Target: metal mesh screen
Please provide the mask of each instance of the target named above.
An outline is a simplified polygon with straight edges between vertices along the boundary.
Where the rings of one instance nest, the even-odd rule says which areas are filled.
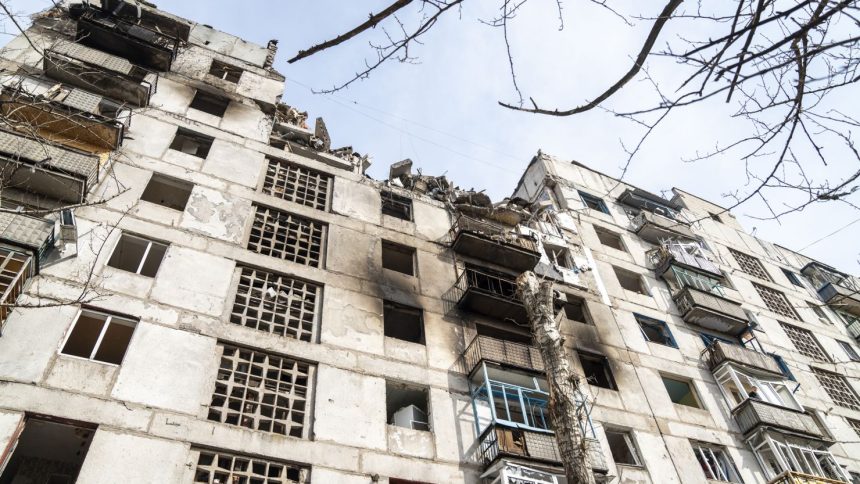
[[[820,383],[830,397],[837,405],[854,410],[860,411],[860,400],[857,395],[850,386],[847,380],[841,375],[813,367],[812,370]]]
[[[811,332],[805,329],[784,323],[780,323],[781,327],[786,333],[799,353],[812,359],[823,362],[831,362],[816,340]]]
[[[326,210],[328,202],[329,192],[332,176],[280,160],[269,159],[263,186],[263,193],[320,210]]]
[[[320,267],[326,224],[278,210],[262,206],[256,206],[256,212],[247,248],[258,253],[313,267]]]
[[[753,283],[756,290],[764,302],[767,308],[776,313],[784,316],[798,320],[802,320],[789,302],[785,295],[781,292],[768,287]]]
[[[252,268],[244,267],[241,271],[237,292],[229,322],[255,329],[309,342],[313,341],[316,328],[318,302],[321,286],[286,276]]]
[[[307,468],[302,466],[250,457],[231,454],[219,451],[198,450],[199,453],[194,476],[194,483],[218,484],[303,484],[309,482]]]
[[[738,251],[733,249],[729,248],[730,252],[739,265],[742,271],[748,274],[764,280],[772,282],[771,278],[757,258]]]

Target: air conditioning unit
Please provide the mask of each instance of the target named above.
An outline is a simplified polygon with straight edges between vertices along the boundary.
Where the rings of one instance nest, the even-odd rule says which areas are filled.
[[[415,405],[409,405],[396,411],[393,415],[393,424],[399,427],[410,428],[414,430],[420,430],[429,431],[429,425],[426,412],[425,412]]]

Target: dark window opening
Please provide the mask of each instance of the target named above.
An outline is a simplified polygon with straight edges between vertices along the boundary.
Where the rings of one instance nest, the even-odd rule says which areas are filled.
[[[635,466],[641,466],[642,464],[639,458],[633,439],[632,434],[629,432],[610,430],[606,430],[605,434],[608,442],[613,459],[616,464],[630,465]]]
[[[786,278],[794,285],[800,287],[804,287],[798,276],[794,272],[784,268],[781,269]]]
[[[384,321],[384,335],[389,337],[420,344],[424,344],[423,313],[421,309],[411,307],[387,301],[385,301],[383,317]]]
[[[387,423],[398,427],[409,428],[415,430],[430,431],[428,390],[425,388],[410,386],[386,380],[386,403]]]
[[[701,408],[698,398],[694,390],[691,382],[670,377],[662,376],[662,380],[672,402],[678,404],[696,408]]]
[[[0,484],[24,483],[71,484],[75,482],[85,459],[95,431],[95,426],[70,424],[32,418],[27,418],[20,435],[10,448],[15,448],[0,476]],[[2,463],[3,454],[0,454],[0,466]]]
[[[625,251],[625,249],[621,235],[601,227],[594,226],[594,228],[600,243],[606,246],[621,251]]]
[[[714,221],[720,223],[722,223],[722,219],[721,218],[718,214],[709,212],[709,217]]]
[[[383,268],[392,270],[412,276],[415,275],[414,265],[416,252],[415,248],[405,246],[387,241],[382,241],[382,264]]]
[[[213,60],[208,73],[220,79],[222,79],[234,83],[238,83],[242,74],[242,70],[237,67],[217,60]]]
[[[647,289],[645,287],[640,275],[634,272],[612,266],[621,287],[626,290],[644,295],[648,295]]]
[[[636,314],[633,314],[636,320],[644,337],[648,341],[675,348],[678,347],[666,323],[662,321]]]
[[[147,185],[140,199],[152,203],[176,210],[183,211],[192,192],[193,184],[189,183],[170,177],[154,173]]]
[[[166,252],[167,245],[130,234],[123,233],[107,265],[119,269],[148,277],[155,277]]]
[[[585,300],[581,298],[567,294],[566,299],[562,306],[565,316],[569,320],[590,325],[592,324],[587,309]]]
[[[500,340],[524,344],[528,345],[532,345],[532,334],[525,332],[517,332],[505,329],[498,328],[494,326],[483,324],[476,324],[476,331],[479,336],[485,336]]]
[[[208,93],[204,91],[198,90],[195,95],[189,107],[221,118],[225,113],[231,101],[227,98]]]
[[[84,310],[83,309],[75,322],[61,351],[64,354],[117,365],[121,364],[135,330],[136,322],[113,315]]]
[[[206,158],[213,142],[214,138],[180,127],[177,132],[170,146],[170,149],[178,151],[201,158]]]
[[[860,361],[860,356],[851,344],[843,341],[837,340],[837,341],[843,349],[851,361]]]
[[[574,269],[575,265],[568,249],[563,247],[556,246],[548,244],[544,244],[544,248],[547,255],[553,265],[568,269]]]
[[[401,196],[389,191],[381,191],[382,210],[382,214],[408,221],[413,220],[412,207],[412,199],[407,197]]]
[[[590,384],[595,386],[612,390],[617,390],[617,386],[612,373],[608,360],[605,356],[581,352],[579,352],[579,359],[582,366],[586,381]]]
[[[604,201],[600,198],[581,191],[578,192],[583,203],[587,208],[601,212],[609,215],[609,211]]]

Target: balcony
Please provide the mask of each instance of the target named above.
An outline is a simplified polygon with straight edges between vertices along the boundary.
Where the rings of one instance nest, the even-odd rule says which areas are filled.
[[[460,214],[450,231],[452,241],[452,249],[459,254],[494,263],[521,273],[535,268],[541,256],[534,238],[514,232],[512,228]]]
[[[860,343],[860,319],[856,319],[850,323],[846,326],[849,333],[854,338]]]
[[[710,260],[704,257],[702,249],[697,246],[685,246],[677,243],[673,244],[669,243],[661,246],[648,252],[648,256],[658,275],[661,275],[668,271],[672,266],[679,266],[701,272],[704,272],[714,277],[721,278],[724,276],[718,267]]]
[[[734,335],[738,335],[747,329],[748,323],[745,313],[737,302],[691,287],[687,286],[674,295],[673,299],[686,322],[719,332]]]
[[[843,285],[838,285],[831,282],[827,282],[818,289],[818,293],[820,298],[829,305],[837,307],[841,310],[855,315],[860,316],[860,290],[856,290],[844,287]]]
[[[478,450],[480,461],[486,468],[501,458],[523,458],[552,465],[561,465],[562,463],[558,446],[555,435],[551,433],[545,433],[515,428],[496,424],[491,426],[479,437],[480,443]],[[592,469],[594,473],[605,474],[609,471],[598,439],[586,438],[585,443]]]
[[[672,217],[676,216],[681,207],[677,204],[663,198],[657,195],[638,188],[628,188],[617,199],[619,203],[640,209],[658,213],[662,212]]]
[[[28,254],[0,246],[0,335],[2,335],[3,324],[13,308],[9,305],[14,303],[23,292],[26,283],[33,274],[33,270],[32,257]]]
[[[732,410],[733,415],[740,428],[742,433],[746,435],[762,426],[781,429],[806,435],[813,438],[824,439],[820,429],[811,415],[751,398],[745,401]]]
[[[792,471],[788,471],[781,474],[767,483],[768,484],[846,484],[846,481],[842,480],[838,480],[817,476]]]
[[[71,15],[78,18],[76,37],[76,42],[127,59],[133,63],[148,69],[159,71],[169,71],[178,47],[179,39],[141,24],[131,23],[87,7],[82,4],[73,4],[70,8]]]
[[[156,9],[150,8],[141,2],[130,3],[122,0],[102,0],[102,10],[129,22],[144,26],[151,30],[155,30],[167,36],[175,38],[184,42],[188,41],[192,25],[183,20]]]
[[[506,341],[480,335],[474,338],[464,353],[464,360],[467,370],[471,373],[483,361],[488,361],[500,364],[542,373],[546,370],[538,348],[524,344]]]
[[[738,345],[733,345],[716,340],[712,345],[708,347],[708,357],[707,362],[711,371],[713,371],[725,362],[733,362],[748,367],[768,372],[777,375],[782,375],[782,371],[774,358],[766,354],[751,350]]]
[[[151,96],[154,92],[154,85],[146,80],[150,72],[132,64],[127,60],[78,44],[67,44],[61,43],[45,50],[43,58],[43,67],[46,77],[137,107],[144,107],[148,105]],[[156,80],[158,75],[152,75],[151,79]]]
[[[0,243],[10,244],[29,251],[35,256],[36,260],[34,271],[38,274],[39,267],[38,263],[53,245],[54,241],[54,230],[55,222],[26,215],[0,212]]]
[[[455,301],[458,308],[500,320],[512,320],[520,324],[527,324],[528,320],[525,308],[516,294],[516,283],[512,277],[495,272],[466,267],[459,277],[455,285],[450,292],[451,297]]]
[[[695,241],[696,238],[688,224],[679,220],[676,220],[643,210],[634,218],[631,224],[631,230],[636,233],[643,239],[649,242],[660,245],[669,240],[680,240]]]
[[[97,181],[100,164],[99,157],[73,150],[63,148],[30,138],[6,132],[0,130],[0,174],[6,182],[6,186],[15,188],[59,201],[71,203],[82,203],[88,191]]]

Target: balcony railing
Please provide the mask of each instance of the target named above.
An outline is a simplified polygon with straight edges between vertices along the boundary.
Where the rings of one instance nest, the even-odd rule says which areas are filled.
[[[87,7],[77,3],[70,8],[73,16],[78,16],[76,41],[88,46],[128,59],[133,63],[147,68],[159,71],[169,71],[178,47],[179,40],[157,30],[151,29],[139,24],[134,24]]]
[[[2,336],[2,330],[6,319],[13,309],[11,304],[15,303],[24,290],[25,284],[31,276],[33,271],[32,262],[32,258],[30,255],[12,250],[4,247],[0,247],[0,336]]]
[[[631,230],[635,232],[645,240],[655,244],[661,244],[668,240],[675,240],[677,239],[695,241],[695,236],[687,223],[679,220],[675,220],[650,212],[642,210],[631,222]]]
[[[562,462],[555,434],[538,432],[499,425],[492,425],[479,437],[480,443],[478,450],[480,462],[487,468],[497,460],[505,457],[522,458],[559,466]],[[592,471],[599,474],[605,474],[609,469],[599,441],[593,438],[585,438],[584,440]]]
[[[663,274],[673,265],[678,265],[707,273],[720,278],[723,276],[719,268],[712,262],[703,256],[692,253],[689,250],[697,250],[701,251],[701,249],[689,249],[683,245],[670,243],[661,246],[648,252],[649,258],[655,269],[658,274]]]
[[[79,44],[72,43],[68,44],[59,44],[50,49],[46,49],[43,58],[43,66],[46,76],[64,83],[137,107],[146,107],[156,87],[145,78],[150,77],[155,83],[158,75],[150,75],[149,71],[132,64],[126,59],[108,54]]]
[[[716,340],[708,348],[708,366],[712,371],[725,362],[734,362],[752,368],[769,372],[778,375],[782,375],[782,371],[776,361],[772,356],[748,349],[738,345],[729,344]]]
[[[525,308],[517,295],[516,283],[512,277],[493,272],[467,267],[463,271],[449,293],[450,297],[460,309],[477,313],[500,320],[512,320],[521,324],[527,323],[527,316]]]
[[[856,290],[844,287],[843,285],[839,285],[829,282],[820,287],[818,291],[819,297],[828,304],[836,306],[841,310],[847,312],[860,316],[860,289]]]
[[[464,353],[464,360],[467,370],[471,371],[483,361],[489,361],[497,363],[540,372],[545,372],[544,364],[538,348],[520,343],[506,341],[480,335],[474,338]]]
[[[734,417],[740,428],[742,433],[747,434],[762,426],[778,428],[816,438],[823,438],[821,431],[811,415],[751,398],[738,405],[732,412]]]
[[[719,332],[734,335],[738,335],[747,329],[748,323],[745,313],[739,304],[731,300],[691,287],[686,287],[674,295],[674,300],[684,320],[690,323]]]
[[[191,26],[188,22],[138,2],[131,3],[121,0],[102,0],[102,10],[127,21],[142,25],[149,29],[180,40],[187,42],[190,34]]]
[[[39,270],[38,262],[44,257],[55,242],[54,230],[55,222],[21,214],[0,212],[0,242],[10,244],[27,250],[33,253],[36,258],[35,273]]]
[[[491,262],[521,272],[533,269],[540,260],[540,254],[536,241],[533,237],[515,232],[515,228],[509,227],[464,215],[460,215],[450,230],[453,250],[460,254]]]
[[[796,472],[789,471],[781,474],[767,483],[768,484],[845,484],[847,481],[833,479]]]

